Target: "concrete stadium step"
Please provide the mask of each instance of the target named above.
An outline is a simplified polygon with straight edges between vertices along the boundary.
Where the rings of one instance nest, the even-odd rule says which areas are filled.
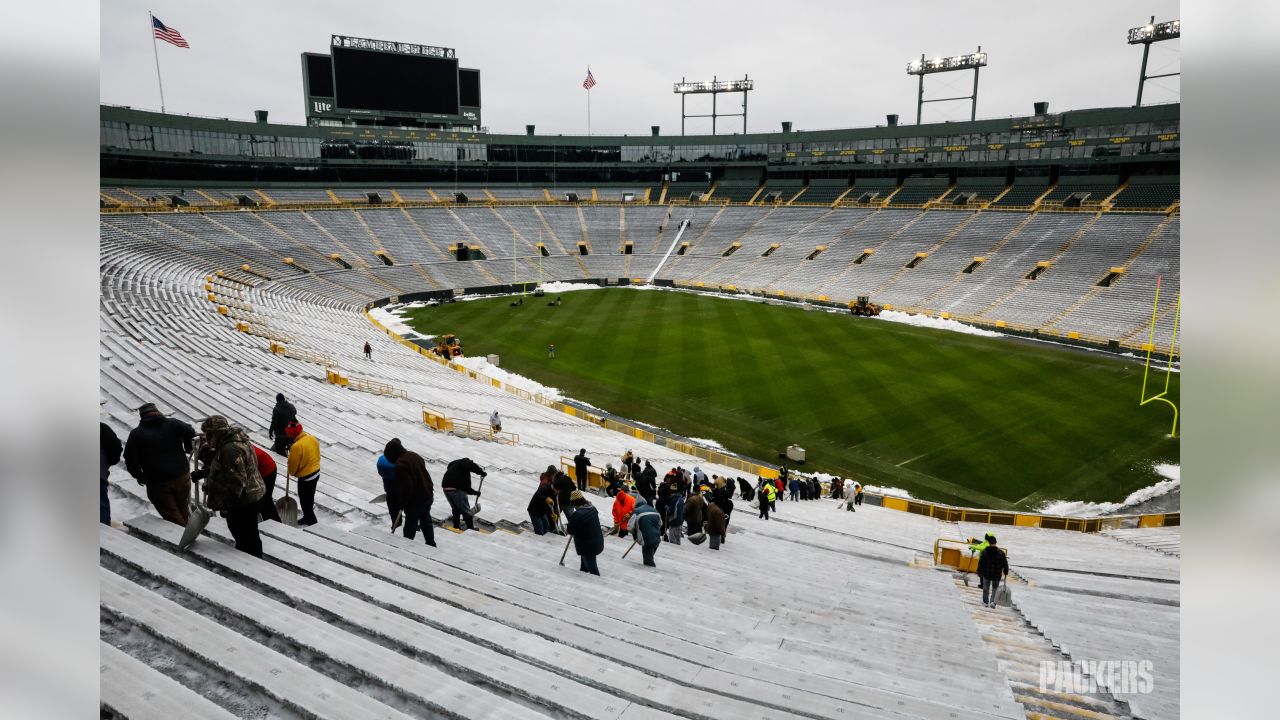
[[[100,703],[104,718],[124,718],[128,720],[171,720],[178,717],[194,720],[233,720],[235,716],[204,697],[104,641],[100,641]]]
[[[744,672],[743,659],[658,632],[634,634],[632,624],[619,624],[616,619],[539,594],[537,587],[565,586],[572,595],[591,594],[593,582],[575,570],[552,568],[529,591],[504,583],[495,564],[489,563],[484,576],[446,566],[441,553],[415,542],[364,527],[351,532],[316,526],[307,531],[430,576],[539,613],[532,618],[543,621],[542,627],[528,629],[594,653],[612,643],[624,643],[617,651],[609,650],[603,657],[711,691],[787,710],[822,717],[860,717],[860,705],[928,717],[943,709],[941,698],[924,699],[800,673],[775,665],[753,663]],[[752,690],[757,677],[768,677],[771,685],[789,687],[797,691],[784,697],[762,696]],[[671,615],[656,616],[657,627],[671,627]],[[690,627],[687,634],[696,636],[702,628]]]
[[[394,703],[409,714],[441,713],[449,717],[542,717],[552,715],[554,707],[541,708],[526,700],[520,688],[502,683],[503,677],[485,683],[485,676],[459,671],[466,662],[455,659],[471,650],[443,633],[433,632],[385,610],[359,602],[305,578],[282,572],[278,566],[263,562],[218,542],[204,542],[192,547],[192,557],[235,578],[250,578],[255,583],[245,587],[168,551],[177,532],[145,516],[129,522],[130,529],[164,546],[104,539],[103,552],[158,583],[170,583],[181,592],[213,606],[220,620],[243,633],[258,634],[261,640],[310,657],[312,664],[333,668],[357,680],[362,690]],[[528,678],[522,685],[529,687],[557,679],[543,672],[540,677]],[[583,716],[622,718],[621,707],[615,713]],[[266,594],[285,596],[288,606],[269,598]],[[300,609],[308,607],[315,616]]]
[[[267,696],[284,708],[307,717],[341,719],[355,717],[406,720],[410,717],[273,650],[268,649],[239,634],[105,568],[100,568],[100,602],[106,614],[217,665],[231,674],[236,681]],[[122,534],[114,530],[103,530],[110,533]]]
[[[1127,706],[1104,691],[1086,694],[1059,692],[1040,688],[1042,663],[1058,663],[1070,660],[1021,615],[1016,606],[1010,607],[985,607],[981,601],[982,591],[976,582],[972,585],[965,584],[963,576],[956,574],[952,579],[965,604],[969,607],[982,639],[994,652],[1016,700],[1025,708],[1027,719],[1096,720],[1124,720],[1132,717]]]
[[[507,664],[521,663],[551,669],[563,675],[555,684],[579,688],[572,693],[583,701],[599,694],[625,699],[638,706],[694,718],[798,718],[803,716],[688,687],[632,669],[612,665],[611,648],[599,648],[597,656],[574,648],[562,641],[547,638],[577,631],[564,623],[549,624],[548,619],[463,588],[437,583],[423,583],[424,577],[418,572],[306,532],[270,523],[261,525],[273,559],[363,599],[395,611],[470,642],[508,655]],[[542,634],[521,630],[527,627],[539,627]]]

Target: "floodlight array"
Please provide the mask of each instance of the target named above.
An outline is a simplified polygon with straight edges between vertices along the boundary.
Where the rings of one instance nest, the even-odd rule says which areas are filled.
[[[1128,33],[1128,44],[1140,44],[1180,38],[1180,20],[1172,20],[1160,23],[1149,23],[1143,26],[1130,29]]]
[[[987,54],[982,52],[948,57],[939,57],[931,59],[913,59],[907,63],[907,73],[913,75],[921,75],[939,72],[972,69],[987,65]]]
[[[674,84],[673,92],[677,94],[687,94],[721,92],[738,92],[752,90],[754,86],[754,81],[748,79],[740,80],[705,82],[679,82]]]

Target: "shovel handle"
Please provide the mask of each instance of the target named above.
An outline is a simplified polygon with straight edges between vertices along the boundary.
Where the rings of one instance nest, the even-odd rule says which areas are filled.
[[[560,565],[563,566],[567,555],[567,552],[572,541],[572,537],[569,537],[566,541],[566,543],[559,562]]]
[[[630,547],[623,553],[622,559],[624,559],[635,546],[638,542],[638,540],[634,540]]]

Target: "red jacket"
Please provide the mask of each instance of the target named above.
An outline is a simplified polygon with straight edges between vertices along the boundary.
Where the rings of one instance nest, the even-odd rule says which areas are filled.
[[[615,495],[615,500],[612,511],[614,520],[619,530],[627,531],[627,523],[635,507],[636,500],[622,489]]]
[[[276,472],[277,466],[271,455],[255,445],[253,448],[260,476],[265,479],[270,475]]]

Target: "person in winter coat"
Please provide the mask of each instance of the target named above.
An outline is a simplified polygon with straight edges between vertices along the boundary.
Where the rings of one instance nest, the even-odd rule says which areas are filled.
[[[617,533],[618,537],[625,537],[628,530],[628,524],[636,506],[636,502],[635,498],[624,490],[620,490],[615,496],[612,512],[615,525],[617,529]]]
[[[684,505],[684,517],[687,528],[687,534],[692,535],[702,531],[707,516],[708,504],[701,491],[692,493]]]
[[[642,499],[636,502],[635,510],[631,518],[631,533],[636,542],[641,545],[643,557],[643,565],[651,567],[656,567],[654,560],[655,555],[661,540],[661,518],[655,509],[648,503]]]
[[[284,434],[291,442],[288,452],[287,472],[296,479],[299,502],[303,515],[298,524],[305,526],[316,524],[318,521],[314,512],[314,501],[320,473],[320,453],[318,440],[304,430],[301,424],[294,421],[285,426]]]
[[[460,518],[465,518],[466,529],[474,530],[474,520],[468,495],[479,495],[478,491],[471,487],[471,473],[477,474],[482,478],[487,476],[486,471],[469,458],[460,458],[449,463],[441,482],[441,487],[451,508],[453,529],[461,531]]]
[[[841,480],[838,476],[833,476],[829,482],[829,495],[831,499],[839,499],[841,496],[841,491],[843,487],[843,484]]]
[[[758,495],[760,515],[758,516],[762,519],[768,520],[769,513],[773,506],[776,491],[774,486],[771,482],[765,481],[762,485]]]
[[[123,452],[126,470],[141,484],[145,486],[148,498],[162,518],[185,528],[189,518],[189,502],[191,487],[190,463],[188,459],[196,433],[192,426],[178,419],[165,417],[152,402],[139,407],[140,423],[128,436]]]
[[[391,518],[391,531],[394,532],[403,520],[403,509],[395,493],[395,477],[394,464],[384,453],[377,458],[376,469],[382,481],[389,514]]]
[[[789,483],[790,500],[794,502],[799,499],[800,483],[798,479],[794,476],[790,478]]]
[[[699,466],[695,466],[692,473],[692,482],[694,486],[699,486],[708,483],[708,478],[704,471],[703,472]]]
[[[228,529],[235,541],[235,548],[260,559],[263,554],[262,543],[258,528],[258,516],[261,499],[266,492],[251,443],[243,429],[232,427],[223,416],[213,415],[204,420],[201,427],[205,445],[211,451],[209,464],[198,474],[205,480],[205,502],[210,510],[219,511],[226,518]]]
[[[580,571],[599,576],[596,557],[604,550],[604,540],[597,511],[578,489],[571,494],[571,502],[573,509],[568,518],[567,527],[568,534],[572,536],[576,552],[580,558]]]
[[[708,535],[710,544],[710,549],[717,551],[725,539],[727,531],[727,525],[728,521],[725,512],[717,505],[713,503],[707,507],[707,512],[706,531]]]
[[[547,469],[539,476],[539,485],[551,485],[553,482],[557,473],[556,469],[554,465],[548,465]]]
[[[435,547],[434,528],[430,512],[433,501],[433,486],[432,479],[421,456],[405,449],[398,438],[394,438],[384,447],[384,456],[394,465],[393,492],[388,496],[395,495],[397,505],[402,508],[405,518],[402,534],[410,540],[414,539],[417,530],[421,528],[427,545]]]
[[[586,456],[584,447],[574,458],[576,484],[579,490],[586,491],[589,474],[589,468],[591,464],[590,458]]]
[[[845,507],[847,511],[855,511],[854,504],[856,500],[855,491],[855,482],[850,478],[843,480],[843,486],[842,490],[845,501]]]
[[[657,485],[657,473],[649,461],[644,462],[644,469],[640,472],[636,483],[637,487],[637,492],[645,499],[648,504],[652,506],[656,497]]]
[[[535,534],[543,535],[551,531],[553,526],[552,518],[555,505],[555,493],[550,483],[540,483],[529,503],[527,509]]]
[[[267,436],[273,440],[272,450],[278,454],[284,456],[288,454],[290,442],[285,430],[289,423],[297,421],[296,408],[286,400],[282,393],[277,393],[276,398],[276,403],[273,409]]]
[[[496,408],[492,413],[489,420],[491,428],[491,433],[497,433],[501,431],[501,418]]]
[[[577,487],[573,480],[566,473],[558,472],[553,482],[553,487],[557,494],[557,512],[561,515],[565,515],[569,512],[571,503],[571,494]]]
[[[749,482],[740,477],[736,479],[740,489],[740,496],[742,500],[749,502],[754,495],[754,491]]]
[[[111,525],[111,515],[108,491],[109,468],[119,462],[123,451],[123,447],[118,437],[112,429],[104,423],[100,423],[100,524]]]
[[[613,497],[618,490],[622,488],[622,480],[615,468],[611,464],[607,464],[604,476],[604,481],[606,485],[605,492],[608,497]]]
[[[822,490],[820,481],[816,476],[812,476],[809,481],[810,485],[810,498],[814,500],[820,499]]]
[[[733,499],[733,487],[727,483],[712,490],[712,504],[716,505],[725,515],[726,530],[730,521],[734,507]],[[724,542],[725,538],[721,537],[721,542]]]
[[[992,535],[986,535],[987,546],[980,555],[978,565],[978,573],[982,585],[983,595],[983,604],[994,608],[996,604],[996,597],[1001,581],[1008,577],[1009,569],[1006,555],[997,545],[996,538]]]
[[[854,482],[854,504],[860,506],[863,504],[863,488],[860,483]]]
[[[686,501],[683,494],[675,493],[668,502],[666,514],[667,541],[679,545],[685,519],[685,507]]]
[[[370,343],[366,341],[363,348],[363,352],[367,360],[371,360],[372,350]]]
[[[259,503],[258,514],[265,520],[282,521],[274,502],[273,493],[278,471],[277,466],[271,455],[256,445],[252,445],[258,471],[262,479],[264,487],[264,493]]]
[[[661,529],[664,534],[668,526],[668,512],[670,504],[679,487],[678,476],[673,469],[664,479],[658,489],[656,503],[654,507],[660,515],[662,519]]]

